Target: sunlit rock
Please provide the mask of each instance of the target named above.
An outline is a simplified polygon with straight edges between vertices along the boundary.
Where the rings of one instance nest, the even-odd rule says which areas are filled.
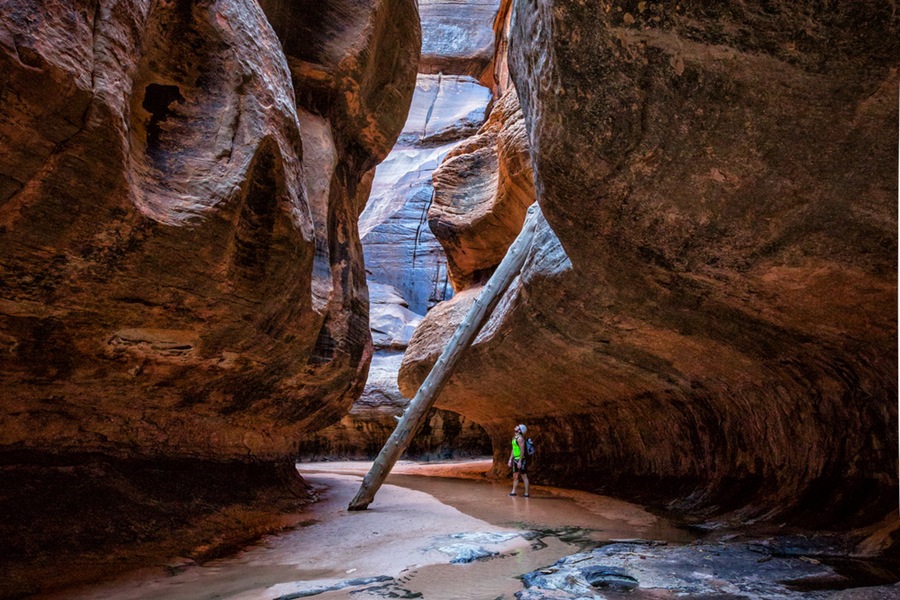
[[[373,343],[376,349],[405,349],[415,329],[421,321],[422,316],[409,310],[407,304],[394,288],[372,282],[369,284],[370,296],[370,327],[373,337]]]
[[[421,0],[419,4],[423,32],[422,55],[419,72],[432,74],[437,73],[469,75],[486,82],[489,78],[494,48],[494,35],[493,26],[500,0]]]
[[[437,302],[453,294],[446,273],[446,258],[427,225],[427,214],[432,198],[432,173],[446,154],[463,139],[475,133],[484,121],[486,108],[490,100],[490,91],[470,77],[420,75],[418,81],[409,116],[397,145],[376,171],[370,197],[359,223],[366,259],[366,266],[372,280],[395,287],[408,303],[411,310],[422,315]]]
[[[489,118],[477,135],[460,144],[451,151],[433,174],[434,196],[429,212],[429,227],[441,243],[447,256],[449,275],[455,289],[459,290],[484,279],[502,259],[523,224],[527,208],[535,201],[533,177],[522,113],[514,90],[510,90],[495,103]]]

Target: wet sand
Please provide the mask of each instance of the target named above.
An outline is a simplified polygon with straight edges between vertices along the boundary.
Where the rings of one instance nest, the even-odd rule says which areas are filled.
[[[517,497],[508,497],[512,481],[490,481],[484,476],[491,467],[491,460],[439,463],[398,462],[387,479],[388,483],[427,493],[466,514],[498,526],[541,531],[582,529],[586,537],[597,542],[636,537],[673,542],[690,542],[695,538],[637,505],[607,497],[580,491],[532,485],[529,499],[522,496],[524,489],[520,481]],[[298,468],[305,478],[314,473],[337,473],[364,476],[371,463],[347,461],[299,464]],[[368,510],[378,510],[381,499],[379,491]]]
[[[321,599],[352,598],[421,597],[432,600],[471,598],[510,598],[523,587],[516,577],[604,540],[635,537],[673,541],[689,541],[685,534],[634,505],[584,493],[534,486],[530,498],[506,496],[510,484],[486,481],[481,475],[490,467],[490,460],[440,465],[400,462],[367,511],[347,512],[347,507],[370,463],[311,463],[299,465],[302,476],[319,490],[321,500],[305,511],[303,527],[271,537],[231,558],[195,565],[188,564],[125,576],[122,580],[47,596],[52,599],[103,600],[271,600],[314,596]],[[496,556],[464,564],[450,564],[460,547],[482,549]]]

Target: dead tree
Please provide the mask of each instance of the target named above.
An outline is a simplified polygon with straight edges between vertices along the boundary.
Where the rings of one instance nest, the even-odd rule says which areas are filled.
[[[435,364],[405,411],[396,428],[388,440],[365,477],[359,490],[349,505],[349,510],[363,510],[367,508],[394,465],[424,423],[426,416],[466,350],[472,343],[504,293],[521,270],[532,242],[540,210],[536,203],[529,208],[524,226],[464,319],[459,325]]]

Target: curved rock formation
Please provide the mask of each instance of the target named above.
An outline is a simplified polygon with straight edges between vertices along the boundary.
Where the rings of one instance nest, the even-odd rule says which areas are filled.
[[[421,2],[423,56],[409,114],[398,142],[376,171],[367,207],[360,217],[359,224],[373,304],[371,324],[376,349],[372,370],[361,397],[341,422],[305,438],[300,446],[300,458],[331,457],[373,458],[396,425],[395,416],[399,415],[408,403],[397,388],[396,377],[400,362],[397,352],[405,349],[412,329],[432,306],[452,296],[454,290],[448,278],[447,257],[426,222],[435,195],[432,186],[432,174],[446,154],[478,132],[485,119],[492,92],[473,77],[486,74],[492,59],[492,24],[497,2]],[[422,458],[481,455],[489,452],[489,441],[480,427],[453,413],[435,411],[406,454]],[[378,290],[392,289],[396,297],[389,302],[380,302]]]
[[[472,76],[488,86],[491,78],[491,67],[494,54],[494,41],[491,27],[501,0],[419,0],[423,32],[422,55],[418,72],[425,74],[455,74]]]
[[[417,8],[412,0],[286,2],[243,0],[102,3],[90,0],[68,3],[21,0],[5,3],[0,20],[0,83],[4,100],[0,122],[0,250],[0,454],[7,476],[15,470],[93,462],[163,460],[178,471],[189,461],[218,463],[214,473],[247,472],[239,463],[292,464],[299,436],[341,418],[363,387],[371,354],[366,285],[357,225],[376,163],[385,157],[401,130],[413,91],[420,44]]]
[[[446,252],[448,273],[455,290],[461,290],[484,280],[501,260],[524,222],[526,210],[534,201],[533,176],[522,114],[515,91],[511,89],[494,104],[490,117],[478,134],[453,149],[433,174],[434,196],[429,212],[428,225]]]
[[[359,223],[366,259],[366,267],[373,281],[396,288],[415,313],[424,314],[435,304],[451,296],[452,288],[448,281],[444,253],[426,224],[426,216],[432,201],[432,173],[446,154],[463,140],[477,132],[485,118],[485,111],[490,100],[490,91],[470,77],[453,75],[419,75],[408,118],[397,144],[376,172],[369,201]]]
[[[877,521],[897,507],[897,323],[896,134],[900,39],[890,7],[872,3],[850,9],[801,3],[680,4],[614,3],[599,7],[565,0],[523,0],[514,5],[509,62],[525,115],[538,199],[546,218],[521,277],[505,297],[437,403],[485,426],[494,440],[495,458],[504,459],[512,423],[529,423],[541,450],[536,472],[541,480],[638,498],[688,514],[762,518],[837,530]],[[478,291],[476,286],[434,309],[415,333],[401,370],[401,391],[413,393]]]

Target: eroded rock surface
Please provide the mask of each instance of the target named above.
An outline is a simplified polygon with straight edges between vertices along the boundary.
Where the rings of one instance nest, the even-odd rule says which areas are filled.
[[[434,196],[428,215],[429,227],[443,247],[446,254],[449,275],[455,290],[461,290],[484,280],[501,260],[523,224],[527,208],[534,202],[533,178],[523,118],[515,91],[511,89],[495,102],[489,118],[477,135],[460,144],[450,151],[433,175]]]
[[[448,279],[444,252],[427,225],[427,214],[432,202],[432,174],[446,154],[464,139],[476,133],[484,121],[486,109],[491,97],[489,90],[468,76],[419,75],[408,118],[397,144],[382,164],[377,168],[369,201],[359,220],[366,260],[366,267],[373,281],[395,287],[415,313],[424,314],[436,303],[452,296],[453,289]]]
[[[56,11],[22,3],[5,14],[7,91],[35,93],[28,77],[51,76],[90,99],[77,130],[54,146],[39,170],[5,161],[8,180],[20,182],[3,204],[3,334],[8,350],[2,358],[8,401],[3,415],[2,440],[5,447],[152,454],[210,454],[220,457],[279,456],[291,451],[293,432],[345,409],[364,378],[369,352],[365,283],[355,218],[364,193],[363,176],[387,151],[400,129],[397,116],[354,106],[357,116],[340,106],[322,116],[330,160],[312,150],[304,157],[294,89],[279,40],[256,3],[233,2],[136,5],[115,14]],[[414,7],[398,4],[388,19],[393,34],[377,39],[395,53],[387,59],[355,37],[330,48],[345,65],[333,92],[379,94],[398,101],[411,93],[418,35]],[[32,147],[34,113],[48,108],[37,101],[4,110],[9,148]],[[327,193],[306,194],[303,173],[325,165],[334,167]],[[92,30],[75,49],[61,48],[54,36],[63,27]],[[393,85],[391,93],[374,88],[369,70]],[[370,13],[365,26],[384,28]],[[393,20],[406,18],[401,36]],[[52,99],[59,93],[52,87],[42,91]],[[76,61],[79,51],[93,59]],[[371,62],[358,65],[364,51]],[[356,144],[342,138],[355,133]]]
[[[418,72],[426,74],[435,74],[439,73],[467,75],[474,77],[487,85],[490,80],[492,62],[494,55],[494,33],[492,27],[501,0],[422,0],[419,4],[423,31],[422,56]]]
[[[371,325],[376,348],[373,370],[361,397],[341,422],[302,441],[301,457],[344,457],[373,458],[396,425],[396,418],[408,403],[397,388],[396,377],[400,362],[394,352],[404,350],[412,330],[431,307],[452,296],[454,286],[448,276],[447,257],[426,222],[435,197],[432,182],[433,172],[450,151],[476,134],[483,125],[492,96],[490,89],[475,79],[489,73],[493,43],[492,25],[497,2],[422,2],[423,56],[409,115],[395,147],[375,172],[370,197],[359,223],[373,298]],[[482,429],[459,415],[444,411],[433,411],[428,423],[408,451],[408,456],[435,457],[482,455],[490,447]],[[393,290],[397,297],[388,302],[379,301],[380,290]]]
[[[238,0],[106,3],[88,0],[70,3],[20,1],[6,2],[0,15],[0,157],[0,395],[0,457],[6,472],[34,467],[32,483],[40,490],[40,470],[74,463],[165,459],[170,464],[214,462],[219,476],[238,463],[292,464],[299,434],[339,419],[362,390],[371,354],[365,274],[357,223],[377,163],[386,156],[401,130],[413,91],[420,44],[417,8],[412,0],[302,2]]]
[[[511,424],[526,422],[542,450],[534,472],[541,480],[639,498],[688,514],[762,518],[828,528],[847,528],[895,513],[897,479],[896,142],[899,36],[890,7],[874,4],[852,10],[801,3],[681,4],[613,3],[600,8],[570,1],[524,0],[514,3],[509,63],[525,117],[538,199],[545,216],[525,267],[439,399],[438,406],[458,412],[485,426],[493,438],[496,464],[504,464]],[[415,334],[401,369],[401,390],[409,394],[418,386],[480,288],[474,287],[432,310]]]

